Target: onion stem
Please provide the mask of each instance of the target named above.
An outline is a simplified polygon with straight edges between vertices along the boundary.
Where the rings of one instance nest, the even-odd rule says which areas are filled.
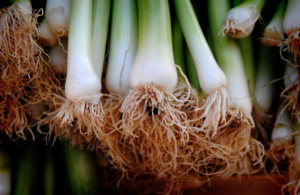
[[[12,194],[19,195],[17,194],[24,195],[30,195],[35,194],[36,190],[35,186],[37,182],[38,177],[37,176],[38,154],[37,145],[33,143],[27,143],[22,149],[18,157],[19,158],[17,162],[18,162],[16,170],[16,174],[13,181],[15,186],[14,189],[14,193]]]
[[[44,17],[43,20],[38,29],[39,31],[39,37],[38,41],[44,46],[54,46],[56,44],[57,40],[57,38],[53,35],[47,22],[46,17]]]
[[[130,83],[132,88],[133,88],[141,84],[149,84],[153,83],[165,88],[166,91],[171,92],[175,88],[178,79],[176,71],[172,47],[172,42],[171,25],[169,8],[167,1],[152,0],[154,1],[144,0],[146,1],[138,0],[139,12],[139,38],[137,54],[130,74]]]
[[[67,73],[67,52],[66,52],[68,49],[68,39],[66,38],[60,38],[60,43],[58,43],[49,49],[48,54],[50,58],[50,62],[52,70],[58,75],[63,75],[64,77]]]
[[[175,64],[179,65],[183,73],[186,74],[187,72],[185,65],[184,46],[185,40],[184,42],[184,37],[182,33],[178,19],[176,15],[174,14],[172,22],[172,32],[173,44],[173,48],[174,54]],[[178,71],[179,75],[181,74]]]
[[[186,58],[187,72],[187,76],[189,80],[189,81],[194,88],[198,91],[200,91],[201,90],[198,77],[196,66],[194,62],[193,58],[189,49],[187,45],[186,47]]]
[[[70,193],[75,195],[80,194],[101,194],[101,190],[99,187],[99,182],[97,178],[96,170],[91,154],[86,151],[80,150],[76,148],[70,149],[67,144],[62,144],[63,146],[63,151],[65,158],[65,165],[67,169],[68,179],[70,187],[72,193]]]
[[[49,0],[48,2],[47,0],[45,15],[48,24],[52,32],[55,36],[61,37],[66,37],[68,36],[70,13],[70,6],[71,0]]]
[[[107,39],[108,27],[110,12],[111,0],[94,0],[93,3],[93,19],[92,24],[93,28],[92,33],[92,60],[95,72],[100,79],[101,81],[103,68]]]
[[[138,39],[138,18],[137,2],[133,0],[114,0],[113,3],[112,25],[110,43],[110,50],[109,55],[108,66],[106,76],[106,86],[109,92],[117,94],[120,93],[124,93],[128,92],[131,87],[130,86],[129,78],[132,65],[134,61],[136,55]]]

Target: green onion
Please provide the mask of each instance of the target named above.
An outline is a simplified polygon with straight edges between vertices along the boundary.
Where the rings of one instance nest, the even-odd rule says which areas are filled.
[[[63,144],[63,153],[65,157],[65,164],[67,171],[71,194],[77,195],[82,194],[102,194],[99,185],[99,181],[98,181],[96,168],[94,164],[93,159],[90,153],[86,151],[80,150],[76,148],[69,149],[67,144]]]
[[[49,49],[48,54],[50,58],[51,69],[57,74],[60,75],[64,75],[64,77],[67,73],[67,57],[68,43],[68,39],[66,38],[60,38],[60,43],[58,43]]]
[[[227,80],[225,75],[217,63],[207,43],[203,33],[200,27],[195,14],[193,10],[192,6],[189,0],[175,0],[175,7],[178,18],[186,40],[194,60],[197,69],[198,77],[200,84],[202,90],[208,95],[205,103],[201,108],[197,108],[197,110],[205,110],[201,118],[206,118],[201,128],[205,128],[211,125],[213,132],[212,137],[217,133],[217,129],[219,122],[222,123],[226,121],[226,110],[229,104],[229,101],[226,86],[227,88]]]
[[[45,16],[43,19],[43,20],[38,29],[39,31],[39,37],[38,41],[44,46],[53,46],[57,43],[57,39],[52,33],[49,26],[47,21]]]
[[[99,78],[95,72],[93,67],[92,60],[92,45],[92,41],[91,37],[92,33],[92,0],[81,1],[79,0],[72,0],[71,5],[70,21],[69,28],[68,51],[68,69],[66,81],[65,88],[66,97],[71,100],[77,101],[85,97],[92,101],[95,99],[95,95],[100,93],[101,87],[101,83]]]
[[[222,24],[226,15],[229,6],[226,1],[218,2],[215,0],[209,0],[209,18],[211,30],[213,37],[213,43],[215,50],[217,60],[220,66],[224,72],[227,78],[227,88],[230,100],[230,107],[232,108],[236,107],[241,108],[250,115],[252,110],[252,106],[251,99],[249,93],[249,89],[241,52],[235,40],[229,37],[225,37],[217,36],[219,30],[218,29]],[[222,7],[222,9],[219,8]]]
[[[186,76],[187,72],[185,65],[184,46],[185,41],[179,24],[178,19],[174,13],[174,15],[172,21],[172,26],[173,50],[174,54],[175,64],[179,65],[182,71]],[[181,75],[179,71],[179,75]]]
[[[199,91],[201,90],[197,73],[196,65],[195,64],[193,58],[189,49],[187,45],[185,52],[186,50],[186,58],[187,72],[187,76],[192,86],[194,86],[197,91]]]
[[[223,158],[227,163],[223,166],[218,175],[222,177],[228,177],[236,173],[239,177],[244,174],[251,174],[259,171],[264,165],[262,159],[265,153],[263,145],[258,141],[250,137],[251,130],[254,126],[254,122],[252,116],[252,102],[249,93],[249,89],[241,52],[236,40],[230,37],[217,36],[220,27],[229,9],[229,1],[208,0],[209,21],[215,50],[216,58],[220,66],[226,75],[228,84],[227,87],[228,93],[230,100],[230,108],[228,111],[227,117],[232,117],[231,123],[223,127],[221,131],[223,133],[215,138],[215,142],[226,146],[231,149]]]
[[[92,61],[92,4],[93,0],[87,0],[83,1],[79,0],[72,0],[70,18],[68,43],[67,74],[65,86],[65,93],[67,98],[65,101],[55,112],[51,117],[55,116],[55,123],[59,123],[62,126],[69,126],[76,118],[79,128],[86,128],[85,135],[88,136],[94,136],[101,131],[101,129],[103,122],[103,113],[104,113],[100,99],[103,95],[99,92],[102,88],[100,80],[95,71]],[[65,131],[57,130],[63,134]]]
[[[178,79],[176,70],[174,64],[175,65],[172,47],[171,24],[168,2],[164,0],[138,0],[139,11],[139,35],[138,48],[135,60],[132,66],[132,69],[130,75],[130,84],[132,88],[142,84],[149,84],[153,83],[165,88],[166,91],[171,92],[175,88]]]
[[[44,168],[43,166],[44,172],[44,176],[43,180],[44,188],[44,194],[47,195],[54,195],[55,193],[55,175],[54,158],[53,151],[49,148],[47,147],[45,152],[46,157],[44,163]]]
[[[277,117],[275,123],[272,133],[271,138],[273,142],[281,142],[283,145],[281,149],[284,149],[292,144],[292,134],[293,132],[291,124],[291,120],[288,112],[285,110],[281,108],[278,111]]]
[[[251,35],[239,40],[239,45],[241,50],[243,61],[249,86],[249,90],[251,95],[254,96],[255,92],[255,81],[256,83],[255,76],[255,72],[254,53],[253,48],[252,39]],[[241,2],[243,0],[235,0],[234,2],[234,6],[238,6]]]
[[[38,155],[38,148],[36,144],[32,142],[28,142],[27,144],[22,147],[21,151],[17,150],[19,151],[16,170],[16,174],[13,181],[15,186],[13,194],[18,195],[30,195],[35,194],[36,190],[37,177]]]
[[[239,43],[241,51],[246,74],[247,77],[250,94],[254,96],[255,92],[256,81],[255,76],[255,69],[254,54],[253,47],[252,43],[253,43],[251,35],[249,35],[249,36],[239,40]]]
[[[129,78],[132,65],[135,59],[137,49],[138,37],[138,18],[137,2],[134,0],[114,0],[113,3],[112,25],[110,43],[110,50],[109,55],[108,66],[106,74],[106,86],[109,92],[115,94],[128,92],[131,87],[130,86]]]
[[[50,28],[52,33],[56,36],[62,37],[60,36],[67,37],[68,35],[69,26],[70,12],[70,8],[71,0],[47,0],[45,15],[48,24]]]
[[[267,26],[264,33],[264,37],[262,40],[265,45],[272,46],[278,46],[282,42],[284,38],[283,25],[283,20],[285,12],[286,6],[286,2],[285,0],[281,0],[281,1],[272,19],[268,25]]]
[[[221,33],[225,36],[225,34],[229,35],[235,38],[243,38],[249,35],[250,35],[254,28],[256,22],[260,17],[260,13],[265,3],[265,0],[245,0],[238,6],[233,8],[227,13],[224,24],[222,26],[220,32]]]
[[[111,1],[109,0],[94,0],[93,3],[93,15],[92,27],[93,25],[92,34],[92,60],[94,69],[97,75],[100,79],[101,81],[102,75],[105,53],[107,39],[108,27],[110,12]]]
[[[29,14],[28,19],[31,19],[32,8],[31,4],[31,0],[11,0],[11,4],[12,2],[13,6],[17,6],[22,9],[27,13],[25,14]]]
[[[289,0],[287,6],[287,7],[283,21],[283,28],[284,32],[288,35],[288,38],[284,40],[284,41],[281,45],[281,49],[284,51],[294,54],[294,60],[296,63],[297,59],[297,58],[300,54],[299,38],[300,28],[300,22],[298,19],[300,16],[300,1],[298,0]]]
[[[275,91],[276,85],[271,83],[275,78],[276,80],[274,73],[275,73],[274,69],[274,65],[271,60],[274,54],[270,48],[266,47],[264,47],[260,42],[260,47],[258,50],[258,58],[256,76],[256,87],[255,96],[258,103],[264,112],[264,113],[268,113],[272,107],[271,107],[273,102],[276,97]]]

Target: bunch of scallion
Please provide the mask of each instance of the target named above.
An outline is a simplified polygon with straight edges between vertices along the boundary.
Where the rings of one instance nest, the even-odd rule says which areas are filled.
[[[34,137],[45,137],[46,143],[58,145],[60,141],[67,141],[69,147],[64,144],[60,150],[67,171],[70,194],[98,194],[99,178],[104,176],[97,175],[90,154],[83,150],[88,150],[107,157],[113,167],[121,172],[118,181],[130,181],[135,185],[151,181],[151,185],[143,185],[142,193],[158,192],[169,193],[179,193],[188,188],[199,188],[216,177],[227,178],[235,175],[239,177],[252,175],[264,169],[269,170],[267,162],[273,162],[272,173],[281,173],[280,164],[289,161],[290,182],[285,185],[291,194],[299,194],[300,178],[299,134],[300,114],[299,94],[300,88],[298,64],[299,50],[299,29],[298,18],[300,5],[298,0],[276,1],[276,6],[272,13],[263,12],[271,5],[271,0],[233,0],[209,0],[202,8],[195,1],[183,0],[45,0],[45,10],[33,9],[29,0],[18,0],[9,7],[3,8],[0,13],[0,87],[0,132],[8,134],[11,139]],[[34,179],[38,174],[34,166],[38,166],[37,147],[31,143],[24,145],[16,166],[15,177],[12,181],[15,194],[34,193]],[[47,150],[44,172],[45,180],[44,186],[46,194],[55,194],[55,178],[54,153]],[[268,46],[278,46],[278,63],[287,62],[284,74],[273,67],[274,50]],[[257,36],[262,34],[259,28],[255,28],[256,21],[265,18],[271,18],[265,30],[261,44]],[[0,189],[8,193],[12,189],[4,185],[10,182],[10,172],[0,169],[0,180],[4,181]],[[285,85],[280,95],[280,85],[275,84],[283,80]],[[10,158],[3,153],[4,164]],[[30,174],[32,178],[27,180],[23,177]]]

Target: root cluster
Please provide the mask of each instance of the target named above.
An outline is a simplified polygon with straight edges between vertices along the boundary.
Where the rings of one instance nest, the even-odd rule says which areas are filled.
[[[111,95],[104,104],[106,112],[104,121],[103,132],[101,143],[101,148],[111,160],[112,164],[118,167],[128,175],[133,175],[131,179],[143,175],[154,175],[157,180],[162,180],[166,181],[164,187],[183,185],[185,181],[192,177],[197,177],[199,187],[215,175],[220,176],[227,177],[230,171],[234,174],[248,174],[253,173],[259,170],[263,167],[262,159],[264,155],[264,148],[259,142],[250,137],[251,129],[254,124],[251,116],[238,109],[227,109],[225,122],[220,122],[218,129],[218,133],[212,138],[207,136],[207,132],[212,126],[202,128],[205,120],[203,117],[204,109],[197,109],[205,104],[205,100],[201,99],[196,90],[189,91],[186,85],[179,83],[176,89],[171,93],[166,93],[160,88],[154,85],[139,86],[134,89],[125,97],[120,97]]]
[[[298,99],[299,101],[299,95],[300,89],[299,80],[300,82],[299,78],[298,81],[296,84],[292,85],[291,86],[284,89],[281,94],[280,97],[284,99],[284,101],[283,103],[290,112],[291,110],[291,115],[292,119],[294,116],[299,122],[300,120],[300,105]]]
[[[278,46],[282,43],[283,39],[283,36],[277,31],[275,25],[274,28],[270,29],[266,29],[266,31],[264,33],[264,38],[262,38],[262,41],[265,45],[270,46]]]
[[[49,101],[55,93],[60,90],[59,82],[55,77],[45,57],[43,49],[39,47],[36,41],[38,37],[37,30],[37,18],[40,13],[28,14],[16,5],[2,9],[0,13],[0,72],[1,78],[0,83],[1,89],[0,98],[2,103],[1,104],[6,106],[1,115],[5,125],[0,129],[11,136],[14,131],[17,135],[25,138],[25,134],[23,131],[26,129],[31,129],[31,127],[27,121],[24,109],[21,105],[26,104],[35,104],[44,101]]]
[[[285,52],[290,52],[288,53],[294,54],[294,60],[296,63],[298,56],[299,58],[300,52],[300,31],[298,30],[296,30],[288,34],[288,38],[284,39],[280,45],[279,45],[281,50]]]
[[[257,10],[253,7],[249,7],[249,9],[253,9],[254,13],[255,12],[252,17],[249,18],[241,23],[237,23],[236,21],[231,19],[227,19],[223,25],[219,33],[220,35],[221,33],[224,37],[227,34],[234,38],[242,38],[248,36],[252,31],[256,22],[260,17],[260,14],[258,10]]]
[[[295,157],[291,159],[289,167],[289,183],[287,183],[284,187],[283,185],[282,191],[286,188],[288,188],[289,194],[294,195],[298,195],[300,191],[300,166],[299,159],[295,155]]]

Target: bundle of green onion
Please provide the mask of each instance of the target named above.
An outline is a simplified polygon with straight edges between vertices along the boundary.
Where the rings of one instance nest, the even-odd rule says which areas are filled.
[[[291,181],[286,184],[291,194],[299,194],[299,142],[298,128],[300,121],[299,91],[300,82],[297,64],[299,53],[299,27],[296,19],[300,6],[298,0],[289,0],[287,8],[284,0],[279,3],[274,15],[267,26],[262,40],[265,45],[279,47],[278,55],[287,62],[285,75],[276,75],[268,56],[274,55],[271,50],[254,39],[255,35],[251,35],[257,20],[265,16],[260,14],[264,7],[269,5],[267,0],[234,0],[234,8],[228,0],[208,0],[206,9],[209,16],[207,20],[208,26],[197,19],[197,11],[190,0],[111,0],[47,0],[43,18],[38,27],[37,20],[40,12],[32,11],[29,0],[17,1],[13,6],[1,9],[0,18],[0,70],[1,76],[0,85],[2,90],[0,98],[0,131],[8,134],[26,138],[26,128],[34,135],[33,127],[37,126],[37,131],[46,135],[47,142],[59,140],[69,140],[70,146],[102,153],[108,157],[112,165],[133,181],[152,180],[160,184],[145,191],[158,190],[165,192],[179,192],[189,183],[196,183],[198,188],[215,177],[227,178],[233,175],[241,176],[254,174],[265,168],[265,164],[269,158],[275,165],[271,171],[281,173],[278,165],[288,160]],[[284,100],[276,102],[276,87],[273,83],[278,77],[283,78],[285,87],[280,96]],[[74,158],[76,152],[63,149],[67,160]],[[275,109],[277,113],[275,123],[271,115]],[[71,178],[74,167],[68,166]],[[259,47],[260,54],[256,56],[255,47]],[[288,52],[295,56],[285,59]],[[210,31],[206,39],[204,31]],[[81,179],[70,181],[77,183]]]

